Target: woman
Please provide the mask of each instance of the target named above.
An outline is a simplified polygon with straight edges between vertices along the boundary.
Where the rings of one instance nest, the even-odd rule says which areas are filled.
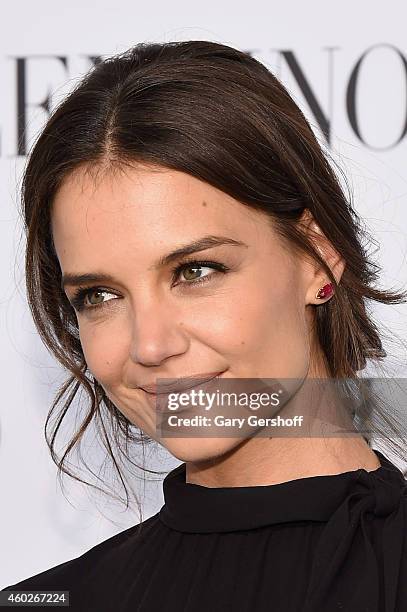
[[[320,424],[327,412],[335,413],[334,381],[357,381],[368,361],[385,357],[379,334],[364,304],[367,299],[390,304],[405,301],[407,295],[374,288],[378,270],[362,247],[362,226],[304,116],[278,80],[261,63],[236,49],[203,40],[162,44],[144,44],[97,64],[53,113],[30,154],[23,181],[23,210],[27,234],[26,268],[28,297],[34,320],[46,345],[71,375],[51,410],[66,397],[48,443],[60,470],[70,474],[65,462],[92,422],[97,424],[113,462],[118,452],[127,455],[127,442],[156,441],[183,463],[168,474],[163,483],[165,504],[157,514],[92,548],[84,554],[3,590],[69,590],[71,609],[88,611],[241,610],[388,612],[407,609],[406,484],[402,472],[355,427],[353,435],[323,436]],[[208,382],[219,385],[242,380],[298,381],[282,405],[306,416],[317,404],[323,418],[315,417],[313,435],[283,435],[265,426],[230,435],[223,429],[177,430],[176,435],[160,435],[156,422],[167,424],[169,409],[161,411],[158,399],[169,400],[169,386],[160,387],[160,380],[181,381],[178,390]],[[61,459],[54,454],[55,437],[78,389],[84,388],[91,399],[89,411]],[[318,378],[331,384],[321,398],[296,393]],[[351,401],[348,416],[364,418]]]

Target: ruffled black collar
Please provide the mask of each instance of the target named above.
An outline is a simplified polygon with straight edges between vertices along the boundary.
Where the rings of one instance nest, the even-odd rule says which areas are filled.
[[[381,466],[372,472],[361,469],[333,475],[308,477],[273,485],[245,487],[211,488],[185,482],[186,464],[182,464],[168,474],[164,481],[164,493],[165,503],[159,513],[160,520],[170,528],[187,533],[219,533],[253,529],[283,523],[313,521],[312,525],[321,525],[321,533],[314,551],[302,612],[324,612],[336,610],[390,612],[401,609],[397,606],[400,586],[405,580],[405,570],[401,569],[407,532],[407,483],[401,471],[376,449]],[[379,517],[374,526],[379,538],[372,535],[372,519]]]
[[[331,475],[307,477],[278,484],[243,487],[230,487],[212,488],[186,482],[186,464],[183,463],[169,473],[163,483],[164,504],[159,513],[161,521],[168,526],[179,531],[194,533],[199,532],[203,533],[245,530],[281,523],[301,521],[328,521],[338,507],[352,494],[367,496],[371,501],[371,510],[379,516],[391,510],[399,501],[406,488],[407,484],[401,471],[380,452],[374,449],[382,465],[372,472],[362,469]]]

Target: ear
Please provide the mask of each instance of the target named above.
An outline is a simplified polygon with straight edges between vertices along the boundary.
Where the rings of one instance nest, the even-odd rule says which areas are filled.
[[[309,237],[322,258],[331,270],[338,285],[346,265],[345,261],[335,249],[331,243],[326,237],[314,219],[310,211],[306,208],[299,222]],[[316,294],[321,287],[330,282],[331,282],[325,271],[319,263],[313,260],[312,267],[313,272],[310,276],[306,296],[306,304],[319,304],[323,302],[325,298],[321,299],[316,298]],[[330,295],[326,300],[330,299]]]

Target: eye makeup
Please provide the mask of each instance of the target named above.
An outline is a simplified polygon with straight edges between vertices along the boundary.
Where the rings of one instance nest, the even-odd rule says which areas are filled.
[[[172,273],[173,285],[183,271],[190,269],[193,270],[206,267],[214,270],[214,273],[209,274],[190,281],[189,280],[177,283],[177,286],[193,286],[202,285],[211,282],[214,277],[221,273],[225,274],[229,271],[229,267],[219,262],[211,260],[192,260],[185,261],[172,268]],[[93,293],[109,293],[114,296],[116,294],[109,289],[99,286],[79,286],[76,290],[69,302],[77,312],[81,312],[85,310],[93,310],[105,307],[110,300],[96,304],[86,305],[86,299]]]

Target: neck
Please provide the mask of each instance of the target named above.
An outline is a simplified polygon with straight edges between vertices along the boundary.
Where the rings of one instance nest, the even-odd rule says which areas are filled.
[[[380,467],[380,460],[361,435],[351,438],[248,438],[236,448],[218,458],[197,463],[186,462],[186,482],[209,487],[239,487],[277,484],[300,478],[337,474],[362,468],[368,471],[374,470]]]
[[[312,375],[325,380],[322,385],[313,378],[305,380],[307,384],[301,386],[299,391],[289,393],[289,400],[279,413],[284,417],[291,417],[299,414],[306,415],[308,422],[307,437],[301,437],[291,434],[274,437],[251,437],[243,439],[233,448],[216,457],[195,461],[186,462],[186,482],[209,487],[238,487],[277,484],[300,478],[337,474],[362,468],[371,471],[380,468],[380,461],[361,434],[356,431],[350,418],[350,410],[338,399],[337,386],[330,384],[334,381],[326,376],[326,372],[313,370]],[[348,432],[336,437],[331,434],[338,431]]]

